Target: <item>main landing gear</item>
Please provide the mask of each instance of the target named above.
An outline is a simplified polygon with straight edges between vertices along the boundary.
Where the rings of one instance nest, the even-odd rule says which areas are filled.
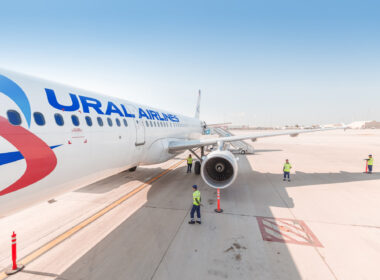
[[[201,155],[200,157],[197,153],[196,154],[194,150],[190,149],[189,150],[198,160],[199,161],[195,161],[194,168],[194,172],[196,175],[200,175],[201,173],[201,166],[202,160],[204,156],[204,147],[200,147],[201,151]]]
[[[137,167],[137,166],[131,168],[127,171],[133,172],[136,171]]]
[[[194,171],[196,175],[200,175],[201,171],[201,162],[199,161],[197,161],[195,162]]]

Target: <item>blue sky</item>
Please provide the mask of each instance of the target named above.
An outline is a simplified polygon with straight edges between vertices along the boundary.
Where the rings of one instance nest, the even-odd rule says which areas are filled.
[[[209,123],[231,121],[237,124],[266,125],[305,124],[343,122],[350,122],[354,120],[380,119],[380,3],[376,1],[196,1],[9,1],[1,3],[0,18],[0,67],[49,79],[82,88],[189,115],[194,115],[197,90],[201,89],[203,94],[201,117]]]

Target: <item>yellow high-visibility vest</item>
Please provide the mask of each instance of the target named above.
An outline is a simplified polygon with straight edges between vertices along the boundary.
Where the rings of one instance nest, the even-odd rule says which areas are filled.
[[[197,190],[193,192],[193,204],[197,206],[199,206],[201,201],[201,194],[199,190]],[[198,199],[198,203],[197,201]]]
[[[368,161],[368,165],[373,165],[373,158],[369,158]]]
[[[188,165],[189,164],[192,164],[193,160],[192,156],[191,158],[190,156],[187,160]]]
[[[290,172],[290,169],[293,167],[289,164],[291,163],[285,163],[284,166],[283,171],[286,172]]]

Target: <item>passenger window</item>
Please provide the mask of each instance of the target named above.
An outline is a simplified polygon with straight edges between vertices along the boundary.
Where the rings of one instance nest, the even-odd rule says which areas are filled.
[[[79,126],[80,123],[78,117],[76,115],[72,115],[71,117],[73,125],[75,126]]]
[[[56,113],[54,116],[56,123],[58,126],[63,126],[64,124],[64,120],[61,114]]]
[[[38,112],[36,112],[34,114],[33,113],[34,119],[37,125],[41,126],[45,125],[45,119],[42,113]]]
[[[153,124],[151,120],[150,122],[150,126],[153,127]]]
[[[21,124],[22,120],[20,115],[17,111],[13,110],[8,110],[7,113],[8,119],[11,124],[16,126]]]
[[[108,125],[111,127],[113,126],[113,123],[111,118],[107,118]]]
[[[91,117],[87,116],[85,118],[87,125],[91,127],[93,125]]]
[[[124,119],[123,122],[124,122],[124,126],[127,127],[128,127],[128,123],[126,119]]]
[[[146,121],[146,126],[149,127],[149,123],[150,122]]]
[[[119,119],[116,119],[116,123],[119,128],[121,125],[121,123]]]
[[[97,119],[98,125],[102,127],[103,125],[103,121],[101,117],[97,117]]]

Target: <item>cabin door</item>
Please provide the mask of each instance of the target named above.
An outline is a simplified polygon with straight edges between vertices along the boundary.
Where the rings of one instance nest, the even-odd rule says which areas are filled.
[[[139,113],[135,106],[130,105],[135,115],[134,123],[136,131],[136,139],[135,144],[136,146],[140,146],[145,144],[145,128],[144,123],[142,119],[139,119]]]

